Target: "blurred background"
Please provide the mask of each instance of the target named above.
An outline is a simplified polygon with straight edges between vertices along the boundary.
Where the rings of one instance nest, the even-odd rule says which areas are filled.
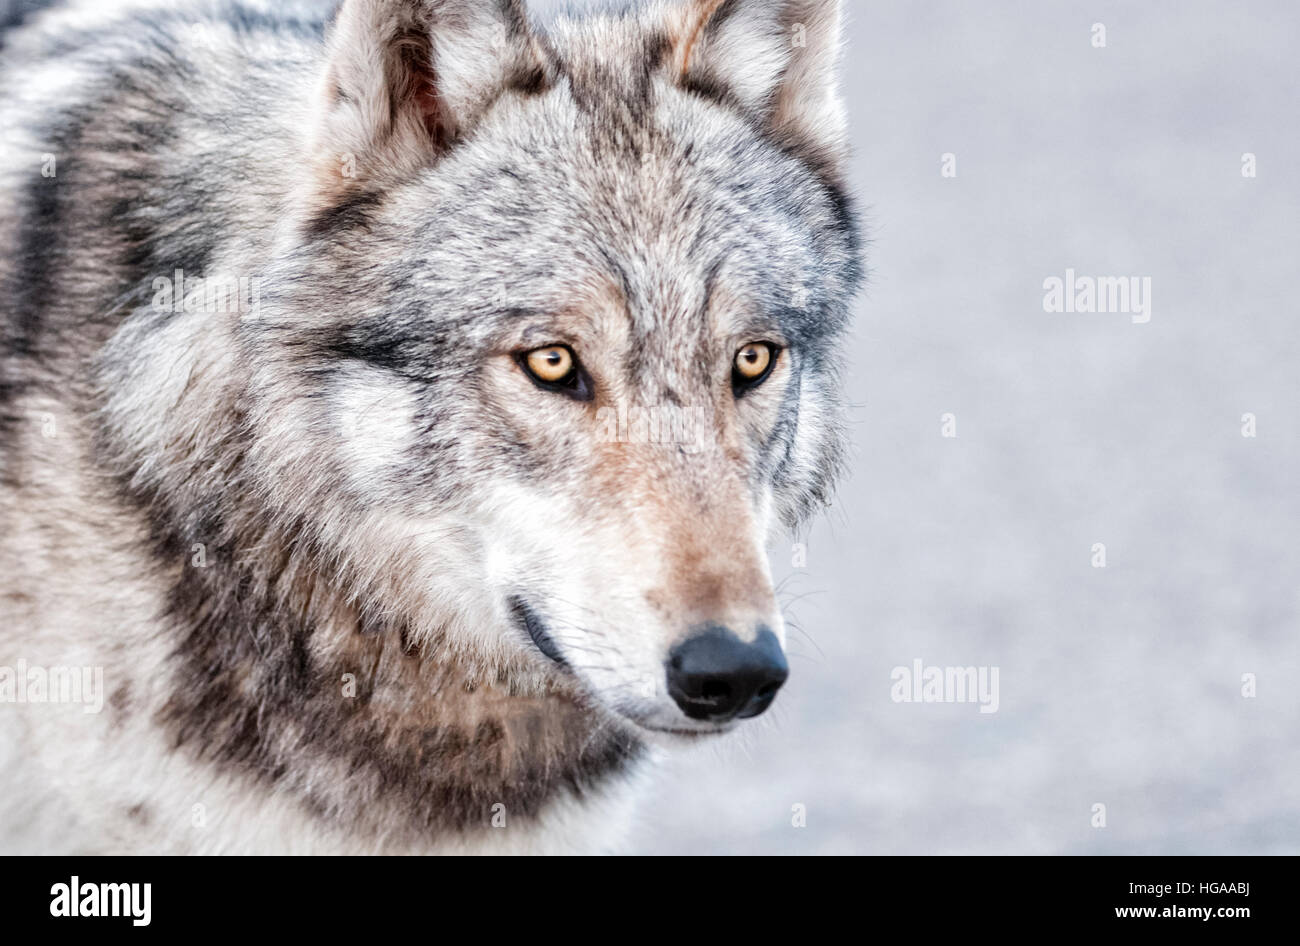
[[[1292,0],[1109,2],[851,1],[843,81],[856,153],[852,178],[870,230],[870,286],[859,304],[849,378],[856,457],[833,510],[808,529],[803,567],[788,542],[772,551],[789,609],[792,678],[772,711],[734,742],[672,756],[654,784],[635,850],[658,853],[1300,853],[1300,266],[1299,8]],[[894,703],[890,670],[921,658],[927,666],[999,667],[1000,709],[987,715],[974,704]],[[1043,281],[1077,274],[1151,277],[1151,321],[1136,325],[1126,313],[1045,313]],[[941,176],[943,154],[955,155],[956,177]],[[1245,152],[1255,155],[1257,177],[1242,177]],[[941,436],[941,415],[951,413],[957,437]],[[1094,543],[1105,544],[1106,567],[1093,567]],[[1256,674],[1256,696],[1242,696],[1246,674]],[[1242,436],[1246,413],[1255,415],[1256,437]],[[805,806],[806,827],[792,827],[795,805]],[[1094,47],[1095,23],[1105,25],[1105,48]]]

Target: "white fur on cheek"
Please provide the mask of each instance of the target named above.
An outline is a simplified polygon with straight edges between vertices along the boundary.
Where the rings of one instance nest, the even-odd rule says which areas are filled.
[[[359,487],[373,487],[374,480],[397,467],[415,439],[416,396],[410,387],[388,371],[364,365],[353,365],[340,372],[331,395],[334,400],[341,457],[350,480]]]

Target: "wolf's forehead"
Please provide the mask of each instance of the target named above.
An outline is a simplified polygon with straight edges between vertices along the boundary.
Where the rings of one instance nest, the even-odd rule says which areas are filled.
[[[403,198],[400,214],[422,282],[437,310],[491,314],[523,310],[569,311],[594,291],[621,299],[618,314],[632,343],[662,349],[666,332],[680,353],[744,320],[780,322],[822,309],[849,282],[832,274],[845,269],[851,239],[823,183],[805,163],[776,146],[742,117],[666,80],[645,63],[661,38],[642,24],[615,18],[573,25],[551,37],[551,54],[561,65],[560,80],[538,95],[505,99],[426,179],[425,186]],[[795,327],[819,336],[828,323],[806,320]]]
[[[666,31],[668,23],[654,22],[643,16],[638,16],[635,7],[623,10],[574,18],[565,16],[557,17],[545,27],[547,57],[573,85],[583,90],[602,90],[627,93],[642,89],[646,81],[671,53],[671,40]]]
[[[464,293],[474,281],[484,283],[473,295],[495,298],[501,308],[533,308],[539,302],[561,307],[582,294],[611,286],[622,299],[636,329],[651,330],[668,320],[679,329],[716,294],[770,298],[774,290],[789,289],[818,271],[818,246],[803,210],[813,202],[785,163],[742,140],[698,146],[689,161],[682,156],[700,141],[686,127],[677,141],[647,133],[639,151],[611,153],[609,143],[592,139],[605,133],[565,122],[562,103],[521,130],[480,137],[439,173],[439,194],[432,202],[416,194],[411,202],[413,251],[426,256],[429,277],[448,292]]]

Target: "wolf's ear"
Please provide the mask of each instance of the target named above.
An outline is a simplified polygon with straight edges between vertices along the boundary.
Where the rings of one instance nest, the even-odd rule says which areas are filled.
[[[837,72],[841,39],[841,0],[687,0],[672,13],[669,31],[673,49],[671,64],[682,86],[730,103],[761,121],[777,140],[833,173],[841,172],[845,146],[845,117],[838,93]]]
[[[343,0],[328,39],[328,60],[318,92],[312,145],[319,189],[345,194],[355,180],[419,167],[450,146],[497,96],[509,88],[535,88],[544,82],[544,60],[520,0]]]

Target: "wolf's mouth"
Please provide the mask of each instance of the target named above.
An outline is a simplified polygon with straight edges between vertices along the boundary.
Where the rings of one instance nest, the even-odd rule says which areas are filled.
[[[704,739],[732,732],[732,726],[721,726],[698,729],[692,729],[654,726],[638,722],[639,727],[649,732],[693,739]]]
[[[517,622],[541,653],[560,666],[567,667],[567,663],[558,646],[548,633],[544,621],[528,605],[520,596],[512,596],[508,602],[511,611]]]

